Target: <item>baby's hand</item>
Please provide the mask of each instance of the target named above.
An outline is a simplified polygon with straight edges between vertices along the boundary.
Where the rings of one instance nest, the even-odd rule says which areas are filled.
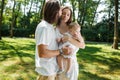
[[[68,35],[64,35],[62,38],[63,43],[64,42],[69,41],[70,37]]]

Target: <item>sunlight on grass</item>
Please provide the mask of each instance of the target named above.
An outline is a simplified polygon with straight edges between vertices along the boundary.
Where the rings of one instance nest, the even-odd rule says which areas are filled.
[[[34,70],[34,58],[35,44],[34,39],[24,38],[3,38],[2,42],[1,40],[0,43],[0,62],[1,60],[0,67],[0,80],[34,80],[36,78],[36,74]]]
[[[35,80],[37,76],[37,73],[34,71],[35,67],[34,59],[35,47],[35,40],[30,38],[2,38],[4,39],[0,41],[0,80]],[[110,43],[89,42],[88,42],[86,44],[86,48],[84,49],[80,49],[77,54],[78,61],[79,65],[79,79],[77,80],[120,80],[120,50],[116,50],[112,49]],[[119,48],[120,49],[120,45]]]
[[[120,73],[120,50],[115,50],[111,48],[111,45],[113,44],[107,43],[100,43],[88,42],[86,48],[84,50],[80,49],[77,55],[78,56],[78,60],[80,67],[79,71],[80,69],[79,79],[82,80],[82,79],[85,80],[120,80],[120,75],[119,77]]]

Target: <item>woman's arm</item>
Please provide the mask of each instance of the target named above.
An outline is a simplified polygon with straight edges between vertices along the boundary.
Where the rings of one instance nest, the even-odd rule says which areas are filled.
[[[81,41],[71,38],[67,41],[71,41],[69,42],[71,43],[77,47],[84,49],[85,48],[85,44],[83,38],[81,38]]]
[[[73,38],[65,35],[62,39],[64,42],[67,41],[68,41],[77,47],[84,49],[85,47],[85,43],[83,37],[81,35],[77,36],[73,36],[75,37]]]

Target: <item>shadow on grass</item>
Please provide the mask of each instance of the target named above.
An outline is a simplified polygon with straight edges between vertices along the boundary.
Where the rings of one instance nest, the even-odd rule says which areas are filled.
[[[9,59],[9,57],[11,61],[12,60],[18,60],[10,64],[8,63],[9,66],[5,66],[2,71],[6,73],[1,75],[5,76],[1,78],[5,80],[9,79],[7,77],[7,76],[12,79],[17,80],[36,80],[36,75],[38,74],[33,70],[35,69],[34,64],[35,64],[34,59],[35,44],[34,41],[30,40],[24,42],[24,39],[22,44],[22,41],[19,45],[19,41],[21,40],[17,39],[20,40],[15,42],[11,40],[9,43],[9,40],[6,40],[0,41],[0,61],[3,62],[1,61],[7,62]],[[13,79],[11,76],[11,75],[15,75]],[[17,59],[16,58],[14,59],[14,57],[17,57]],[[29,58],[26,58],[27,57]]]
[[[79,62],[80,68],[79,66],[80,69],[79,70],[83,69],[84,71],[84,64],[83,63],[88,63],[91,64],[95,62],[96,63],[102,64],[106,66],[109,66],[109,70],[107,71],[102,68],[103,69],[98,68],[98,70],[100,70],[100,71],[101,75],[103,73],[111,73],[115,71],[120,69],[120,60],[116,58],[110,58],[112,57],[108,58],[106,57],[99,54],[100,55],[94,54],[98,52],[101,53],[99,52],[103,53],[108,54],[104,52],[100,49],[102,48],[92,47],[86,46],[86,47],[83,51],[81,48],[78,52],[77,58],[78,56],[78,61],[81,61]],[[82,71],[82,72],[84,75],[89,77],[90,79],[91,80],[110,80],[102,77],[100,77],[89,72],[86,72]],[[114,54],[120,54],[120,53],[111,53]],[[84,62],[82,63],[80,62]],[[99,67],[99,64],[98,66]]]
[[[120,52],[116,52],[112,52],[112,55],[115,56],[120,56]],[[120,49],[118,50],[120,51]]]
[[[17,73],[20,75],[15,79],[18,80],[35,80],[36,78],[36,74],[34,70],[35,69],[34,66],[34,53],[30,53],[34,51],[35,51],[35,43],[31,41],[30,41],[27,43],[22,45],[16,44],[18,45],[7,44],[10,43],[6,41],[2,41],[1,43],[0,41],[0,50],[6,50],[6,51],[8,50],[9,51],[4,53],[0,52],[0,61],[4,61],[9,58],[16,57],[17,57],[22,61],[17,63],[6,67],[5,72],[7,72],[9,74]],[[94,47],[86,46],[86,48],[84,50],[80,49],[77,56],[79,61],[81,61],[79,62],[80,68],[79,66],[80,74],[84,75],[78,80],[109,80],[109,79],[102,77],[96,74],[93,74],[85,70],[85,65],[81,63],[82,62],[91,64],[95,62],[98,63],[109,66],[109,70],[108,72],[111,72],[119,69],[120,65],[120,60],[116,58],[111,58],[100,55],[95,54],[98,52],[99,52],[107,54],[107,52],[103,52],[100,47]],[[28,57],[32,59],[32,60],[30,63],[29,61],[25,62],[23,58],[25,57]],[[98,68],[101,74],[104,73],[102,74],[108,73],[102,68]],[[113,51],[112,55],[116,55],[120,56],[120,53],[114,52]],[[95,45],[97,43],[91,43],[91,45]],[[25,78],[24,76],[25,73]],[[103,71],[100,71],[101,70]]]
[[[36,80],[36,75],[38,74],[33,70],[35,70],[34,63],[35,65],[34,61],[24,62],[26,63],[22,62],[19,62],[18,60],[18,62],[9,66],[6,66],[4,70],[4,72],[7,72],[5,73],[12,75],[10,74],[14,75],[15,74],[19,76],[14,76],[14,80]]]
[[[8,58],[10,58],[18,56],[20,58],[21,62],[24,62],[22,58],[23,57],[29,57],[33,59],[34,59],[34,55],[29,53],[30,52],[26,53],[28,52],[23,52],[19,50],[21,49],[18,49],[15,47],[11,45],[9,45],[11,48],[11,50],[6,53],[1,53],[0,56],[0,58],[1,56],[0,61],[3,61],[7,59]],[[31,48],[34,48],[32,47],[28,46]],[[32,46],[33,46],[33,45],[32,44]]]
[[[1,45],[2,47],[0,49],[5,51],[2,52],[6,51],[8,51],[4,53],[0,53],[0,61],[3,61],[7,59],[7,58],[11,58],[17,56],[18,56],[22,63],[23,62],[24,62],[22,58],[23,57],[29,57],[33,59],[34,59],[34,55],[33,54],[35,53],[31,54],[30,55],[30,51],[34,51],[35,49],[35,43],[34,42],[30,42],[32,43],[24,46],[20,45],[22,46],[18,45],[14,45],[6,44],[9,42],[5,41],[7,42],[1,42],[2,44]],[[25,51],[25,52],[24,53],[24,51]]]
[[[97,74],[93,74],[89,72],[84,71],[80,72],[83,74],[81,78],[83,78],[78,80],[111,80],[103,77],[98,76]]]

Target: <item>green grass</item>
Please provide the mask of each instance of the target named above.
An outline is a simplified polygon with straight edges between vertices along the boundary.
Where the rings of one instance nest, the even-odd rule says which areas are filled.
[[[34,71],[35,67],[34,59],[35,47],[35,43],[34,39],[26,38],[3,38],[0,42],[0,80],[36,80],[37,73]],[[120,50],[116,50],[111,49],[111,44],[106,43],[88,42],[86,43],[86,47],[83,51],[81,48],[77,54],[78,61],[79,65],[79,80],[120,80]],[[120,49],[120,45],[119,48]]]
[[[14,39],[8,38],[3,38],[2,42],[1,40],[0,43],[0,80],[35,80],[36,76],[36,74],[34,70],[34,57],[35,47],[35,43],[34,39],[24,38],[12,38]]]
[[[80,49],[77,55],[79,64],[79,69],[80,71],[79,76],[79,80],[120,80],[120,50],[114,50],[111,48],[111,44],[103,43],[97,43],[93,42],[93,43],[88,42],[86,48],[84,50]]]

